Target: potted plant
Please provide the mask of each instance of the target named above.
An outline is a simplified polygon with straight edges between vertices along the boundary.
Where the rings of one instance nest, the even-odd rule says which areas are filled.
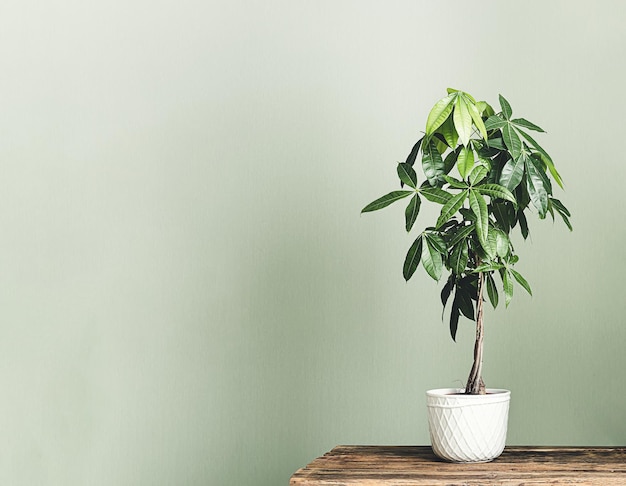
[[[401,187],[368,204],[361,212],[376,211],[402,199],[410,198],[405,211],[405,227],[408,233],[414,227],[423,199],[442,206],[438,219],[419,233],[406,254],[403,269],[404,278],[408,281],[421,263],[427,274],[438,282],[448,272],[440,297],[445,310],[450,298],[449,327],[451,338],[455,341],[460,316],[476,321],[476,335],[472,366],[464,389],[441,389],[427,391],[430,433],[434,452],[443,459],[460,462],[489,461],[498,456],[505,446],[510,391],[486,388],[482,378],[484,326],[484,304],[487,298],[494,308],[499,304],[501,286],[506,308],[511,301],[515,282],[531,294],[531,286],[513,266],[519,261],[510,236],[517,227],[525,240],[529,235],[526,213],[535,211],[542,220],[549,214],[554,219],[556,212],[571,231],[570,212],[553,194],[552,180],[562,188],[562,180],[549,154],[538,144],[528,131],[545,132],[542,128],[523,118],[514,118],[511,106],[504,97],[499,96],[500,109],[498,113],[487,103],[459,90],[447,89],[448,95],[437,102],[428,115],[424,136],[415,143],[405,162],[398,163],[397,172]],[[414,166],[420,153],[423,176],[421,183]]]

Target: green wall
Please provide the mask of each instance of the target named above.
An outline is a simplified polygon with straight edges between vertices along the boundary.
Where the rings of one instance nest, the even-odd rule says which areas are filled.
[[[534,288],[534,298],[518,290],[510,309],[487,313],[485,376],[488,386],[512,389],[509,444],[626,445],[624,246],[623,204],[626,59],[625,3],[609,1],[441,2],[275,1],[263,2],[22,0],[2,2],[0,21],[0,485],[216,485],[286,486],[291,472],[338,444],[427,444],[424,390],[458,385],[468,376],[473,328],[465,321],[454,344],[440,318],[439,287],[422,272],[406,285],[400,269],[411,238],[404,233],[402,207],[360,217],[363,205],[396,186],[395,162],[404,158],[423,127],[429,108],[451,85],[494,103],[502,92],[517,112],[549,131],[540,141],[554,157],[567,185],[561,197],[573,212],[574,233],[562,225],[532,220],[530,241],[518,242],[519,268]]]

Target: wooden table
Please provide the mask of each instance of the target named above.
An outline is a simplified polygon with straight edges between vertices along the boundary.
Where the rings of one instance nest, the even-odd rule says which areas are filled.
[[[499,458],[489,463],[455,464],[440,461],[432,452],[430,447],[422,446],[338,446],[295,473],[291,478],[290,486],[377,486],[490,486],[495,485],[518,486],[561,485],[626,486],[626,447],[507,447]]]

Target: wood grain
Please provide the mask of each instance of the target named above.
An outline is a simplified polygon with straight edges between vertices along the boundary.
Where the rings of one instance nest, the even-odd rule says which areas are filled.
[[[540,486],[551,485],[626,486],[626,447],[507,447],[499,458],[489,463],[452,464],[442,461],[433,454],[430,447],[422,446],[338,446],[295,473],[290,480],[290,486],[479,486]]]

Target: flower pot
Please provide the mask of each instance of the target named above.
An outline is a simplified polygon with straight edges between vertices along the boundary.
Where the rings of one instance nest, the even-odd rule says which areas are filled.
[[[501,454],[505,446],[510,396],[510,391],[501,389],[487,389],[487,395],[464,395],[462,389],[433,389],[427,392],[427,404],[430,435],[433,452],[442,459],[454,462],[489,462]]]

